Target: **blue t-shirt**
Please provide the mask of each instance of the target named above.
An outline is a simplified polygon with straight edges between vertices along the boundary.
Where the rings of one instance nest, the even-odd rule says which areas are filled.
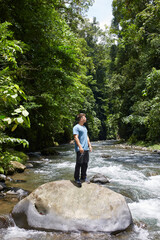
[[[82,147],[85,151],[88,151],[89,150],[88,143],[87,132],[87,128],[84,126],[80,126],[82,125],[78,124],[74,126],[73,129],[73,135],[78,135],[79,140]],[[77,145],[75,141],[75,150],[76,152],[79,151],[79,147]]]

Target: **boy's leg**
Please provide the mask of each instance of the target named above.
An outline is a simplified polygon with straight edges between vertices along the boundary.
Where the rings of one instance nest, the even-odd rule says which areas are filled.
[[[74,173],[74,178],[76,181],[79,180],[80,170],[81,167],[83,162],[83,154],[81,154],[78,150],[76,158],[75,172]]]
[[[86,179],[87,175],[87,171],[89,159],[89,151],[85,151],[84,153],[83,162],[81,168],[81,179],[84,180]]]

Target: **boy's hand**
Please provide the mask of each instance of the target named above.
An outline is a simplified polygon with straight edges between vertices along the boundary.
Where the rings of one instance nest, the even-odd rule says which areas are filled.
[[[80,153],[84,153],[84,149],[81,147],[79,147],[79,149]]]
[[[89,151],[92,152],[92,146],[89,146]]]

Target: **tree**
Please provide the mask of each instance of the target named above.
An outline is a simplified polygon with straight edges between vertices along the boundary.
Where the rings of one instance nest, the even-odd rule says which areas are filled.
[[[28,97],[28,101],[25,105],[26,109],[30,112],[31,128],[28,132],[20,128],[17,136],[26,136],[34,148],[39,148],[52,144],[56,139],[66,136],[68,141],[72,135],[72,126],[75,116],[80,109],[85,109],[91,111],[90,105],[89,101],[93,102],[92,93],[88,86],[88,81],[90,77],[86,76],[87,66],[89,61],[87,57],[83,39],[79,39],[75,33],[70,28],[65,19],[69,8],[73,5],[72,10],[78,13],[79,11],[76,6],[77,1],[70,1],[65,3],[64,1],[45,1],[39,0],[29,1],[14,1],[10,6],[10,0],[0,2],[3,14],[0,21],[9,20],[12,24],[15,37],[25,42],[29,47],[29,51],[20,59],[25,67],[26,71],[18,81],[24,88]],[[79,5],[82,11],[83,6],[92,1],[85,2],[79,1]],[[60,14],[63,10],[65,14]]]
[[[88,68],[88,72],[87,74],[92,77],[90,81],[89,82],[89,86],[92,90],[94,95],[95,101],[95,103],[94,110],[97,117],[98,124],[100,128],[100,131],[97,137],[101,139],[106,139],[106,123],[105,125],[107,111],[106,107],[108,100],[106,85],[107,71],[109,64],[110,60],[109,55],[109,50],[111,45],[111,41],[112,41],[109,35],[109,31],[106,29],[104,32],[101,28],[100,30],[99,24],[96,20],[96,18],[93,18],[93,22],[90,22],[87,20],[80,26],[79,35],[86,40],[88,53],[87,51],[87,53],[92,62],[92,65]]]
[[[23,49],[25,45],[21,42],[13,39],[13,33],[7,29],[11,25],[6,22],[0,25],[0,54],[1,58],[0,63],[0,107],[1,111],[0,120],[0,150],[4,152],[4,146],[10,144],[14,143],[23,144],[23,147],[28,146],[28,142],[24,139],[14,138],[5,134],[5,130],[10,129],[13,133],[18,125],[25,127],[30,127],[30,121],[28,116],[29,114],[22,104],[24,99],[26,101],[26,96],[23,90],[15,83],[17,78],[17,73],[21,67],[18,67],[17,57],[19,53],[23,54]]]
[[[114,46],[116,53],[112,59],[112,64],[110,70],[114,69],[110,82],[107,83],[110,90],[110,96],[112,100],[111,115],[112,122],[111,126],[114,125],[117,132],[120,136],[126,139],[130,137],[133,141],[146,139],[150,135],[149,133],[148,114],[151,107],[149,102],[143,91],[147,88],[146,84],[146,80],[152,71],[152,68],[158,68],[159,64],[159,55],[158,48],[159,23],[158,19],[159,15],[159,1],[152,1],[146,0],[137,2],[137,1],[115,1],[113,3],[113,8],[114,18],[112,24],[112,32],[118,36],[118,44]],[[111,122],[109,118],[107,122]]]

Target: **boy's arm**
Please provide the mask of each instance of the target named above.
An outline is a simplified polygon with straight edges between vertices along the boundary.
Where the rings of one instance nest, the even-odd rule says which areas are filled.
[[[88,144],[90,152],[92,152],[92,148],[89,137],[87,135]]]
[[[84,151],[84,150],[81,145],[78,137],[78,134],[74,134],[73,137],[74,135],[74,139],[76,143],[79,148],[80,153],[83,153]]]

